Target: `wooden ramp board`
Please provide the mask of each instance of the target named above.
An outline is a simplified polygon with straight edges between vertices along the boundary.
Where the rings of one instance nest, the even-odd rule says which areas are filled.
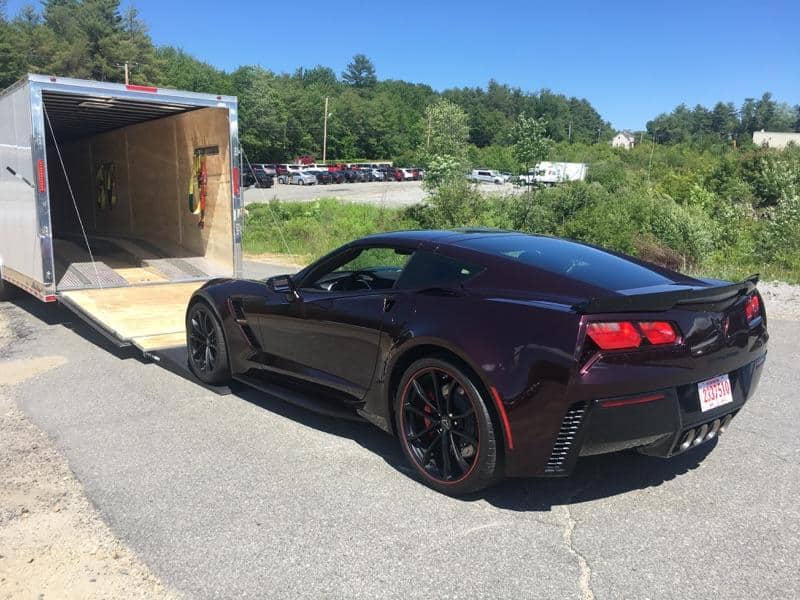
[[[120,344],[132,344],[147,352],[185,345],[185,313],[190,297],[204,282],[157,284],[114,288],[70,291],[59,293],[64,304]]]

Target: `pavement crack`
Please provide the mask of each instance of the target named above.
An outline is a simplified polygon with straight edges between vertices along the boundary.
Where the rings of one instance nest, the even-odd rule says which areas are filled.
[[[576,522],[572,515],[568,503],[561,506],[564,518],[564,526],[562,532],[562,537],[568,552],[576,558],[580,571],[579,579],[578,583],[582,600],[594,600],[595,596],[591,587],[591,583],[592,571],[584,555],[574,547],[573,540],[573,536]]]

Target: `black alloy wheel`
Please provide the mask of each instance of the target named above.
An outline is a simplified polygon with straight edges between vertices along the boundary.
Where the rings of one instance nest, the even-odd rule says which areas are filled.
[[[207,304],[201,301],[196,303],[191,307],[187,316],[187,344],[189,352],[189,364],[192,371],[201,381],[210,384],[219,384],[225,382],[229,377],[229,368],[226,344],[220,323]]]
[[[409,367],[400,384],[395,407],[398,434],[406,457],[415,469],[431,487],[448,494],[459,495],[479,490],[494,482],[497,475],[497,442],[492,421],[481,394],[470,377],[454,365],[442,360],[431,358],[418,361]]]

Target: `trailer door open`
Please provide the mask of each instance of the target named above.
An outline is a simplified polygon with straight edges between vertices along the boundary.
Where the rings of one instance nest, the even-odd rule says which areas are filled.
[[[119,346],[134,345],[145,353],[183,346],[186,340],[185,315],[189,299],[194,291],[201,286],[203,282],[188,282],[99,289],[90,289],[61,292],[58,297],[63,304]]]

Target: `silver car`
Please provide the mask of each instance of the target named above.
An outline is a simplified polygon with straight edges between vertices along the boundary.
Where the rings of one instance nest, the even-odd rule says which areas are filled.
[[[310,173],[306,172],[296,172],[290,174],[289,179],[289,184],[294,185],[314,185],[318,183],[316,176]]]

